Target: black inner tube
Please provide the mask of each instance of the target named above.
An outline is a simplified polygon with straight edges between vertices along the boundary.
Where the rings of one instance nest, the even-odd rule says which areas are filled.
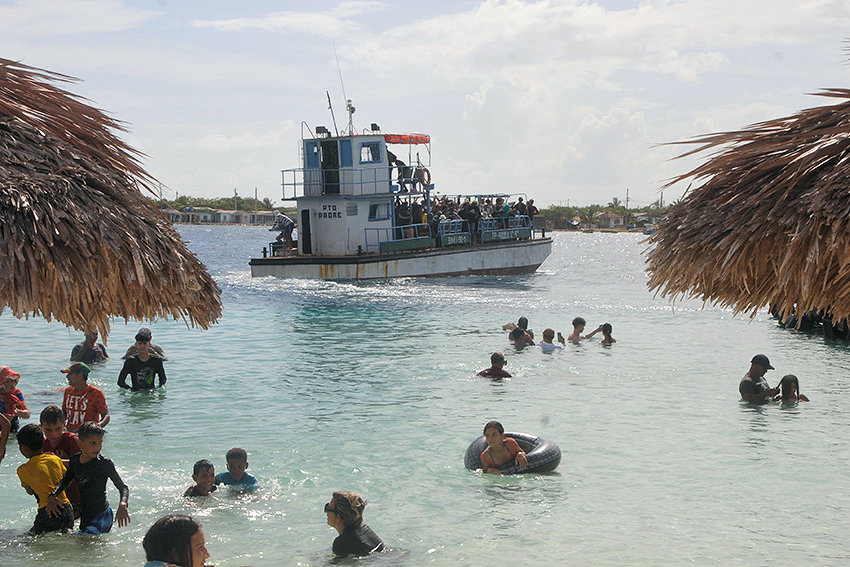
[[[522,471],[517,464],[510,462],[499,467],[503,474],[517,474],[529,472],[548,472],[557,468],[561,459],[561,453],[559,447],[555,443],[530,434],[514,432],[506,432],[504,436],[513,438],[526,454],[528,461],[528,466]],[[487,447],[486,438],[482,435],[473,441],[469,446],[464,457],[464,464],[467,469],[473,470],[482,469],[480,455]]]

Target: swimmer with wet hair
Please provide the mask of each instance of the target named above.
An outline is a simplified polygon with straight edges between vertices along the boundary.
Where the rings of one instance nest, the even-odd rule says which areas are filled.
[[[502,368],[507,363],[501,352],[495,352],[490,356],[491,363],[491,367],[483,370],[478,373],[478,376],[489,378],[492,380],[498,380],[504,378],[509,378],[513,376]]]
[[[520,349],[526,346],[534,346],[534,342],[532,336],[526,331],[518,327],[510,332],[509,337],[513,345]]]
[[[586,324],[586,320],[581,317],[577,317],[572,320],[573,332],[569,336],[567,340],[577,345],[581,340],[590,338],[594,335],[602,330],[602,326],[601,325],[596,329],[588,334],[583,336],[580,334],[584,331]]]
[[[525,452],[521,449],[515,439],[504,436],[504,428],[500,422],[494,420],[487,423],[483,431],[488,446],[481,455],[482,472],[493,474],[501,474],[500,466],[513,461],[522,471],[527,467],[528,463]]]
[[[183,515],[173,514],[161,518],[154,523],[145,535],[142,543],[145,553],[147,562],[144,567],[158,567],[168,565],[173,565],[177,567],[203,567],[210,555],[206,547],[204,533],[202,527],[198,521],[191,517]]]
[[[612,325],[609,323],[604,323],[601,327],[601,331],[604,337],[600,344],[607,346],[617,342],[611,335],[612,331]]]
[[[558,342],[561,344],[554,343],[555,335],[555,330],[548,328],[543,331],[543,339],[538,344],[541,348],[543,352],[552,352],[559,349],[562,349],[565,341],[562,335],[558,332]]]
[[[774,399],[776,399],[785,402],[809,401],[808,397],[799,392],[799,382],[797,377],[791,373],[782,377],[779,386],[782,393]]]

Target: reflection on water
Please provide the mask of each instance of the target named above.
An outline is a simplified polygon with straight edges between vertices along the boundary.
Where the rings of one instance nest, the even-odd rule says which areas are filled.
[[[556,234],[554,252],[536,275],[499,278],[409,279],[387,282],[339,283],[250,278],[246,260],[268,242],[269,232],[249,227],[179,227],[223,289],[224,318],[207,332],[160,320],[150,326],[169,354],[167,388],[150,393],[121,391],[115,383],[122,361],[111,359],[93,371],[90,381],[105,391],[112,418],[104,448],[131,489],[131,525],[94,540],[49,536],[33,541],[18,536],[31,525],[36,508],[15,477],[21,458],[14,443],[0,467],[4,505],[0,510],[0,556],[9,565],[29,567],[45,564],[136,566],[143,563],[140,538],[157,517],[173,511],[201,517],[215,566],[328,565],[333,536],[321,507],[333,490],[357,490],[367,498],[366,520],[390,547],[409,551],[397,558],[387,555],[351,564],[480,565],[491,563],[610,565],[736,564],[752,544],[751,525],[779,540],[816,542],[770,557],[774,565],[830,565],[848,558],[843,534],[850,529],[850,497],[822,486],[845,486],[850,425],[844,410],[850,382],[834,378],[850,372],[847,348],[779,330],[762,314],[751,321],[687,300],[672,308],[646,292],[640,235]],[[39,320],[23,321],[0,317],[0,362],[19,370],[32,412],[61,401],[62,369],[79,334]],[[462,458],[468,444],[491,418],[559,443],[564,456],[556,474],[486,477],[463,469]],[[539,334],[546,326],[568,332],[573,316],[586,317],[589,327],[611,321],[618,343],[605,349],[594,339],[553,354],[511,348],[501,325],[522,315]],[[211,459],[219,473],[225,470],[224,453],[236,446],[245,448],[261,489],[247,496],[223,492],[197,502],[183,498],[196,459]],[[795,406],[740,404],[737,386],[754,353],[766,352],[779,373],[795,373],[812,402]],[[795,471],[782,484],[798,500],[767,499],[756,505],[736,479],[761,479],[766,472]],[[494,351],[504,352],[512,379],[495,382],[476,377]],[[112,351],[129,342],[139,325],[118,321],[109,340]]]

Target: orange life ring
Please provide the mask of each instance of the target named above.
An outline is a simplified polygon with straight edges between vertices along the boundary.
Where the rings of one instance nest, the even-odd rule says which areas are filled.
[[[430,184],[431,180],[431,176],[430,171],[424,167],[419,170],[419,182],[423,188],[427,188]]]

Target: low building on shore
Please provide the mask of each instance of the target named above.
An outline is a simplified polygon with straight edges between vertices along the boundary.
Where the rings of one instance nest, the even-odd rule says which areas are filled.
[[[167,219],[174,224],[241,224],[272,225],[275,217],[275,211],[228,210],[187,207],[183,210],[167,209],[161,210]]]

